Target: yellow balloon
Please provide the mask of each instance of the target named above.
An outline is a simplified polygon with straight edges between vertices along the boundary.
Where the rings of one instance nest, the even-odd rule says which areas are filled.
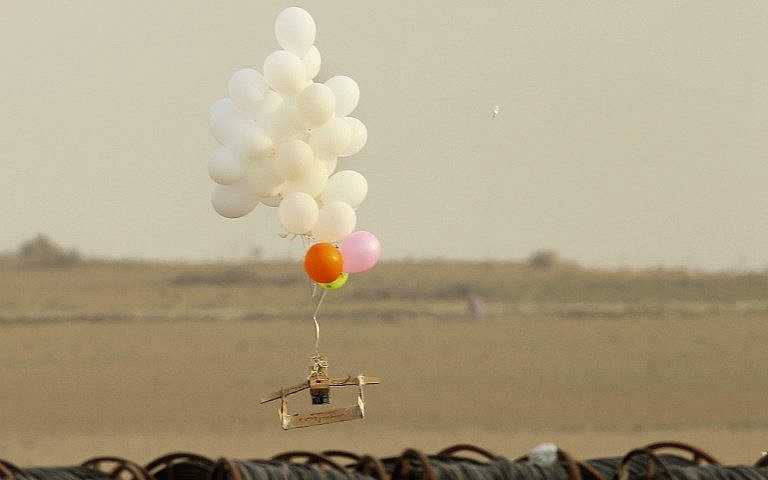
[[[338,278],[332,282],[328,283],[319,283],[318,285],[323,288],[327,290],[336,290],[344,286],[348,279],[350,275],[346,272],[342,272]]]

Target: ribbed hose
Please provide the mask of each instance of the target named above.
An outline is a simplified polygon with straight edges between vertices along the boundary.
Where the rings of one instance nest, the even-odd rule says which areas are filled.
[[[193,480],[208,479],[214,467],[215,462],[207,457],[191,453],[184,452],[180,452],[163,456],[156,459],[145,466],[145,470],[152,476],[154,480]]]
[[[191,453],[176,453],[161,457],[144,466],[120,457],[96,457],[74,467],[21,468],[0,459],[0,480],[301,480],[768,480],[768,458],[761,458],[754,467],[738,466],[721,466],[717,459],[705,452],[689,445],[675,442],[661,442],[634,449],[622,457],[608,457],[579,461],[563,450],[557,450],[557,461],[551,465],[543,466],[530,463],[525,455],[513,461],[473,445],[462,444],[447,448],[431,456],[417,449],[407,449],[399,456],[380,459],[373,456],[338,450],[329,450],[319,453],[300,451],[287,452],[266,460],[238,460],[222,458],[215,462],[207,457]]]
[[[37,468],[29,468],[25,471],[35,479],[44,480],[110,480],[110,475],[104,472],[91,468],[79,466],[77,467],[59,467]]]

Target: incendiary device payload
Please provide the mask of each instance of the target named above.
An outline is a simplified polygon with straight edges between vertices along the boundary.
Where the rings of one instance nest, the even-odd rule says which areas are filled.
[[[328,373],[328,364],[326,356],[317,354],[311,358],[310,371],[307,380],[290,387],[285,387],[264,397],[260,400],[261,404],[276,400],[281,399],[281,407],[277,410],[283,430],[321,425],[345,421],[361,419],[365,418],[365,403],[364,386],[370,384],[380,384],[380,378],[362,375],[341,377],[330,377]],[[331,404],[330,393],[330,387],[357,386],[358,390],[357,405],[308,413],[288,413],[287,396],[309,389],[313,405],[327,405]]]

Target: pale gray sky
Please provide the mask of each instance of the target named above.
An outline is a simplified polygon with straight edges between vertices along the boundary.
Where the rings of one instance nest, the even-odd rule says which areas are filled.
[[[363,172],[370,184],[369,197],[358,213],[360,227],[375,232],[382,240],[386,257],[520,258],[537,248],[551,248],[584,264],[610,266],[684,265],[711,268],[768,266],[768,131],[768,3],[761,1],[618,2],[614,1],[480,1],[317,1],[294,3],[308,9],[318,24],[317,45],[324,59],[319,79],[346,73],[357,80],[363,93],[356,115],[367,124],[370,136],[365,150],[339,165]],[[260,67],[265,56],[278,47],[273,35],[273,18],[290,2],[22,1],[5,0],[0,7],[0,152],[3,168],[0,177],[0,249],[9,249],[41,230],[64,244],[97,255],[198,259],[229,258],[258,244],[270,255],[298,254],[298,249],[279,238],[276,211],[262,206],[243,220],[220,219],[210,208],[207,160],[215,145],[207,129],[208,106],[226,93],[227,78],[240,66]],[[496,120],[490,117],[495,104],[502,108]]]

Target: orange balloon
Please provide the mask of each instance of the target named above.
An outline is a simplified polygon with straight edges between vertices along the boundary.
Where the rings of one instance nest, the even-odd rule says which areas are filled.
[[[341,275],[343,267],[343,259],[341,253],[333,244],[327,243],[317,243],[308,249],[305,258],[304,264],[306,273],[315,281],[319,283],[330,283],[334,281]]]

